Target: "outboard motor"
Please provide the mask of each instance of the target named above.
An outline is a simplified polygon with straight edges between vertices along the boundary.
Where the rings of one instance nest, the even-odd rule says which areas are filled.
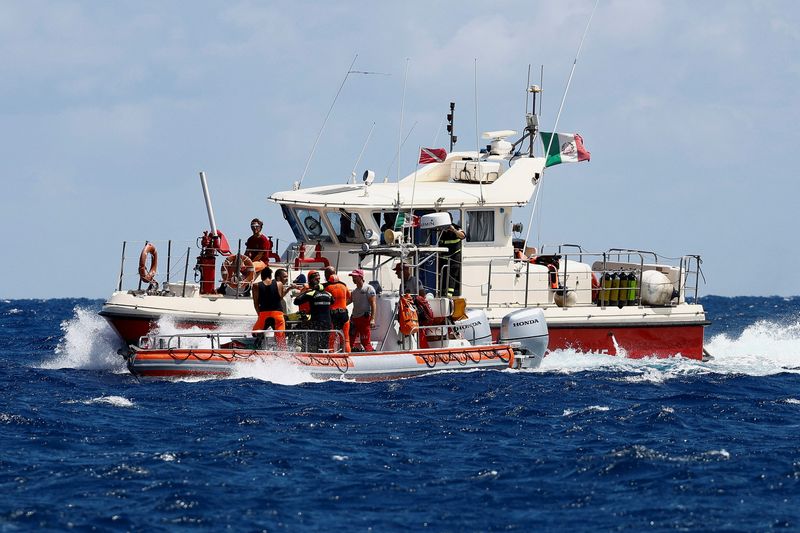
[[[519,344],[520,348],[515,350],[516,368],[537,368],[541,363],[549,342],[549,336],[543,311],[539,309],[527,308],[512,312],[502,318],[500,340],[500,344],[513,343]]]
[[[467,318],[455,322],[455,331],[459,332],[463,338],[467,340],[472,345],[484,345],[492,343],[491,329],[485,311],[481,309],[468,308],[466,310]]]

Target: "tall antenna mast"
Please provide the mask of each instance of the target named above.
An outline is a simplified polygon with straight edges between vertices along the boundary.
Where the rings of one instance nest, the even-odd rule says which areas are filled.
[[[527,116],[528,112],[528,90],[530,86],[530,78],[531,64],[529,64],[528,67],[527,79],[526,88],[526,93],[525,100],[526,98],[525,107],[525,113]],[[533,109],[533,113],[536,114],[535,101],[534,102]]]
[[[348,77],[352,73],[352,68],[357,60],[358,54],[355,55],[342,81],[330,107],[326,115],[322,125],[317,135],[303,172],[299,181],[297,182],[296,187],[298,190],[302,185],[302,183],[307,173],[314,154],[321,136],[333,109],[334,106],[341,92]]]
[[[355,183],[356,173],[356,169],[362,158],[368,143],[374,130],[376,123],[373,121],[370,131],[366,139],[364,144],[351,173],[352,183]]]
[[[570,73],[562,98],[558,113],[552,130],[554,134],[556,133],[560,118],[571,83],[580,53],[598,4],[600,0],[596,0],[582,36],[578,49],[576,53]],[[534,202],[532,208],[525,240],[527,244],[530,234],[532,221],[535,213],[541,189],[543,184],[544,167],[534,196]],[[555,134],[551,136],[548,145],[545,150],[544,157],[546,158],[549,153]]]
[[[401,102],[401,108],[398,139],[397,162],[397,174],[396,178],[397,188],[397,200],[396,200],[398,212],[400,207],[400,189],[399,185],[400,175],[400,155],[403,142],[402,135],[404,112],[404,106],[409,61],[408,57],[406,60],[406,64]]]
[[[384,183],[388,183],[388,178],[391,168],[394,164],[398,154],[396,152],[392,159],[387,167],[387,169],[384,175]],[[404,146],[407,140],[415,128],[419,121],[415,121],[415,122],[406,134],[401,144],[401,149],[403,145]]]
[[[479,203],[482,206],[485,202],[482,186],[482,178],[481,157],[478,126],[478,104],[477,81],[477,57],[474,60],[474,94],[475,118],[476,152],[477,150],[476,172],[479,185],[480,196]]]

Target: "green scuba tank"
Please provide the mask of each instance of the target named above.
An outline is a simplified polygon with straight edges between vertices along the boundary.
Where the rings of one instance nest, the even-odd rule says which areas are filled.
[[[619,297],[620,277],[620,273],[614,273],[611,277],[611,287],[609,299],[609,305],[614,306],[618,305]]]
[[[629,286],[628,293],[629,291],[628,301],[628,305],[638,305],[638,282],[636,274],[634,271],[631,271],[629,275]]]

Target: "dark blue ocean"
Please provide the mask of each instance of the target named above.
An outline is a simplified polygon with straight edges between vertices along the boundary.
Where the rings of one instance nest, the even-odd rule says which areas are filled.
[[[522,373],[490,371],[448,374],[379,383],[312,382],[293,373],[198,381],[138,381],[124,370],[113,331],[96,315],[102,302],[90,300],[20,300],[0,302],[0,531],[53,530],[240,530],[381,531],[404,530],[459,531],[537,530],[730,531],[800,530],[800,298],[706,298],[702,300],[712,321],[705,341],[715,360],[705,363],[677,359],[632,361],[608,356],[558,352],[547,357],[542,369]]]

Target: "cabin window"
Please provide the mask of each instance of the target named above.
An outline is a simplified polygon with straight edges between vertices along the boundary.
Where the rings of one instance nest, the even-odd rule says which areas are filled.
[[[364,243],[368,241],[364,235],[365,227],[357,213],[351,213],[341,208],[340,210],[326,213],[331,226],[340,243]]]
[[[494,242],[494,211],[488,210],[486,211],[467,211],[466,216],[467,223],[465,230],[467,242]]]
[[[299,221],[303,231],[306,236],[305,241],[310,242],[322,241],[323,242],[332,242],[333,240],[328,229],[327,225],[322,219],[321,213],[315,210],[298,208],[294,210],[297,220]]]
[[[301,242],[305,241],[305,236],[293,212],[290,208],[285,205],[281,204],[281,208],[283,215],[285,219],[289,225],[297,241]]]

